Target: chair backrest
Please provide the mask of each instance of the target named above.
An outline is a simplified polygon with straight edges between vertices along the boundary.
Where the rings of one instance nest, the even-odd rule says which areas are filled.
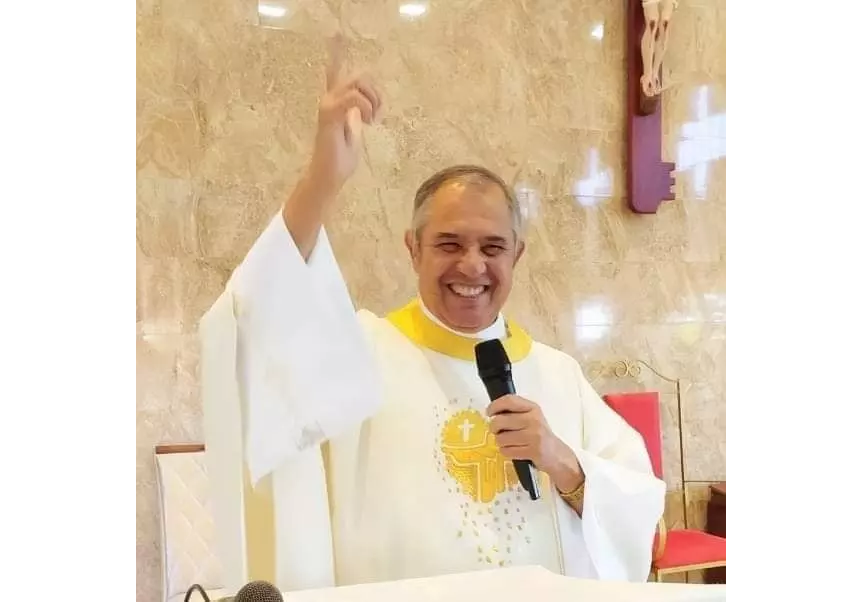
[[[156,445],[155,455],[160,514],[164,600],[185,593],[192,584],[197,583],[207,590],[219,589],[222,585],[222,568],[218,558],[203,444]]]
[[[642,436],[655,474],[659,478],[663,478],[662,455],[662,443],[659,394],[655,392],[632,392],[607,394],[602,397],[608,405]]]

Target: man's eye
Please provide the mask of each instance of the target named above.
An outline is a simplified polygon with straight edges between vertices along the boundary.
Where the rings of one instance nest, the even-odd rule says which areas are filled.
[[[456,252],[460,249],[460,245],[458,243],[451,242],[441,243],[436,246],[445,252]]]
[[[483,247],[483,251],[486,255],[491,256],[495,256],[505,252],[506,248],[502,246],[498,245],[487,245]]]

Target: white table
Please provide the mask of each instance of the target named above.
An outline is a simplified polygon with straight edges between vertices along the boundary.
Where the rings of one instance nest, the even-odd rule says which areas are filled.
[[[725,585],[680,584],[668,583],[626,583],[604,582],[559,576],[540,567],[516,567],[428,578],[295,592],[284,594],[285,602],[506,602],[581,602],[593,600],[604,602],[726,602]]]

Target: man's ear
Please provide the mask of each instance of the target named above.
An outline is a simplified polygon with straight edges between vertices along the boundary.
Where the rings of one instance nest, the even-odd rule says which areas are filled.
[[[518,244],[515,257],[514,265],[518,265],[517,264],[521,257],[525,249],[525,244],[523,241],[519,241]]]
[[[412,264],[415,270],[418,269],[419,253],[418,247],[412,229],[406,229],[404,236],[404,243],[410,255]]]

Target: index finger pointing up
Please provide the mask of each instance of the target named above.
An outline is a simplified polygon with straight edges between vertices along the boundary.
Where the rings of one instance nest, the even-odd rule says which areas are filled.
[[[329,40],[329,57],[326,72],[326,84],[327,90],[331,90],[336,87],[340,78],[345,54],[343,37],[341,34],[337,34]]]

